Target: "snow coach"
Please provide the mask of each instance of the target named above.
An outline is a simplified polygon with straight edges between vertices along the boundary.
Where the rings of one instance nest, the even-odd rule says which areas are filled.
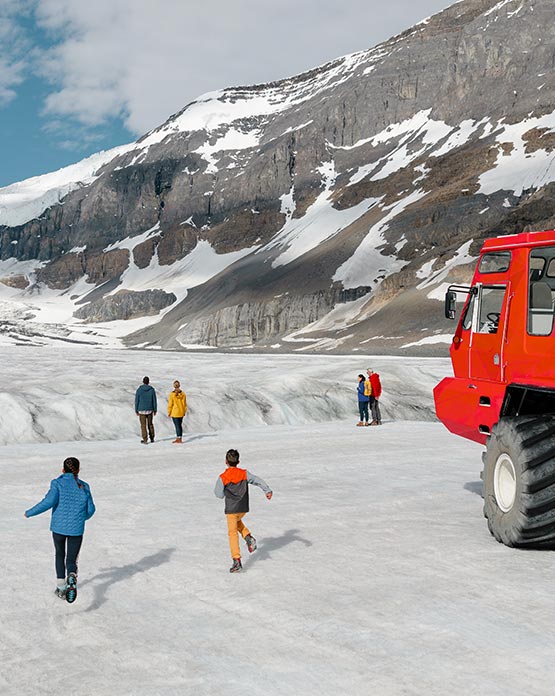
[[[466,299],[450,348],[454,376],[443,379],[433,390],[437,416],[451,432],[485,445],[482,470],[484,510],[490,532],[500,542],[512,547],[555,548],[555,337],[554,330],[555,278],[555,230],[517,234],[486,240],[482,248],[471,286],[449,285],[445,298],[445,316],[455,319],[457,294],[464,292]]]

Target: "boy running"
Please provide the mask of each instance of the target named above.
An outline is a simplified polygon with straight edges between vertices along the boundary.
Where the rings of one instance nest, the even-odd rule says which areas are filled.
[[[263,480],[244,469],[240,469],[237,465],[240,463],[239,452],[231,448],[226,454],[226,470],[219,476],[215,486],[214,493],[219,498],[225,498],[225,512],[227,520],[230,549],[233,562],[229,572],[233,573],[242,570],[241,557],[238,538],[238,532],[243,536],[250,554],[257,548],[256,541],[241,520],[249,510],[249,500],[248,483],[261,487],[269,501],[273,494],[269,487]]]

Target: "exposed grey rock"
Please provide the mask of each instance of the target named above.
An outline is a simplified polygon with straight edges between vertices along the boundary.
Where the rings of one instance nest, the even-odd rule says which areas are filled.
[[[22,274],[16,274],[0,278],[0,283],[1,283],[9,287],[23,289],[28,287],[30,283],[28,277]]]
[[[121,290],[113,295],[109,295],[101,299],[93,301],[80,308],[73,315],[87,322],[104,322],[118,320],[125,320],[145,316],[155,315],[161,310],[175,302],[177,298],[173,293],[167,293],[161,290],[148,290],[140,292],[136,292]]]
[[[251,346],[258,343],[262,343],[274,337],[288,334],[318,320],[332,309],[337,299],[335,292],[330,291],[307,295],[291,296],[287,293],[264,302],[246,302],[239,305],[224,308],[211,315],[200,317],[191,321],[177,334],[177,340],[183,344],[199,344],[217,347]]]

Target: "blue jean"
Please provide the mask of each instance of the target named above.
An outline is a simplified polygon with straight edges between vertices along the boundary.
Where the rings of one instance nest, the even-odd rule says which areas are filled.
[[[172,421],[173,421],[176,433],[176,437],[182,437],[183,432],[182,425],[183,417],[172,417]]]

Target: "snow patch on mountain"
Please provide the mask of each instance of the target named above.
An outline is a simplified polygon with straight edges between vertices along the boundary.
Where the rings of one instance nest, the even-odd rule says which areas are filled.
[[[130,251],[150,237],[156,235],[156,233],[160,231],[160,223],[158,222],[154,226],[142,233],[137,235],[127,237],[104,248],[104,253],[118,249],[126,249]]]
[[[216,154],[229,150],[238,150],[254,148],[259,145],[259,135],[258,131],[242,132],[234,128],[230,128],[225,135],[219,138],[212,144],[206,142],[201,146],[193,151],[201,155],[208,165],[205,173],[217,173],[218,170]]]
[[[444,267],[429,275],[423,277],[425,278],[421,283],[417,285],[417,289],[424,289],[442,282],[453,269],[454,267],[467,264],[476,260],[476,258],[468,253],[473,241],[472,239],[463,244],[455,253],[451,259],[445,263]],[[419,278],[424,274],[424,265],[420,270]]]
[[[423,190],[416,190],[404,198],[392,205],[384,208],[387,213],[382,219],[372,227],[353,255],[338,268],[333,277],[333,281],[341,281],[346,289],[355,288],[361,286],[377,286],[382,279],[392,273],[400,270],[408,263],[391,256],[385,256],[378,250],[385,242],[384,233],[388,228],[390,222],[412,204],[427,195]]]
[[[0,260],[0,279],[8,279],[15,276],[26,276],[29,280],[31,285],[34,281],[35,272],[44,266],[48,262],[35,260],[20,261],[14,257],[3,260]],[[22,291],[16,288],[10,287],[0,284],[0,288],[2,288],[2,295],[6,292],[18,293]]]
[[[170,265],[160,265],[156,253],[152,258],[148,267],[143,269],[138,268],[132,260],[121,278],[121,283],[109,294],[114,294],[122,290],[140,291],[152,289],[162,289],[166,292],[173,292],[180,301],[185,298],[189,289],[205,282],[219,273],[232,264],[256,250],[255,246],[224,254],[218,254],[207,240],[201,240],[189,254]],[[160,319],[161,313],[156,320]]]
[[[142,148],[147,148],[162,141],[170,135],[204,130],[210,132],[232,124],[236,121],[270,116],[284,111],[313,97],[331,86],[337,86],[349,78],[360,63],[371,58],[377,49],[372,49],[347,55],[297,78],[284,80],[277,84],[264,88],[231,88],[209,92],[196,99],[183,110],[160,127],[151,131],[137,143]]]
[[[92,183],[97,177],[101,168],[117,157],[133,149],[136,146],[132,143],[97,153],[77,163],[47,174],[30,178],[21,182],[15,183],[0,189],[0,225],[17,226],[36,218],[46,209],[58,203],[70,192],[80,187]]]
[[[501,9],[508,4],[515,1],[516,0],[501,0],[498,3],[484,13],[485,16],[490,16],[490,15],[498,13],[500,9]],[[508,13],[508,16],[510,16],[515,13]]]
[[[453,338],[452,334],[436,334],[431,336],[426,337],[418,341],[405,344],[401,347],[406,348],[418,346],[430,345],[434,344],[441,343],[451,344]]]
[[[366,199],[357,205],[345,210],[338,210],[333,207],[332,200],[332,190],[337,174],[333,160],[320,165],[319,171],[322,175],[324,189],[302,218],[297,219],[289,218],[274,238],[263,249],[272,249],[277,247],[283,250],[272,263],[273,268],[285,265],[298,258],[340,232],[362,216],[381,200],[374,198]],[[282,207],[287,204],[286,199],[282,199]]]
[[[360,167],[350,178],[349,185],[354,185],[372,174],[371,180],[376,181],[387,178],[392,174],[404,168],[433,148],[456,130],[453,126],[430,118],[431,109],[419,112],[409,119],[390,125],[373,137],[360,140],[351,146],[342,147],[337,149],[349,150],[366,145],[376,147],[394,140],[395,144],[392,150],[378,161],[372,161]],[[452,147],[456,147],[463,143],[464,134],[460,134],[459,142],[454,141]]]
[[[555,111],[544,116],[535,118],[529,118],[515,124],[499,124],[501,129],[496,136],[496,141],[499,145],[499,152],[495,166],[480,176],[479,180],[480,186],[479,192],[488,195],[501,190],[513,191],[516,196],[520,196],[525,189],[536,189],[548,183],[555,181],[555,152],[549,152],[543,149],[538,149],[533,152],[527,152],[527,144],[524,139],[524,135],[533,129],[545,129],[549,133],[555,132]],[[503,149],[502,144],[512,144],[510,153]]]

